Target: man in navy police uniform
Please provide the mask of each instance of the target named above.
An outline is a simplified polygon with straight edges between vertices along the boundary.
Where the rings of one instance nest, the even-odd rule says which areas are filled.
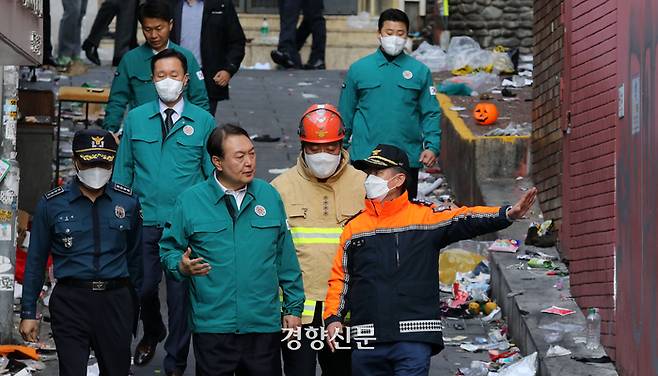
[[[141,249],[142,223],[140,203],[128,187],[109,182],[118,144],[109,132],[101,130],[83,130],[76,133],[73,141],[74,163],[77,175],[68,185],[47,192],[39,202],[34,216],[25,274],[20,330],[25,341],[38,342],[39,316],[37,310],[37,299],[43,284],[47,257],[52,252],[57,283],[50,300],[51,325],[59,360],[59,375],[85,375],[90,352],[93,348],[102,376],[127,376],[130,370],[131,335],[134,331],[138,308],[135,287],[141,285],[142,271],[142,253]]]

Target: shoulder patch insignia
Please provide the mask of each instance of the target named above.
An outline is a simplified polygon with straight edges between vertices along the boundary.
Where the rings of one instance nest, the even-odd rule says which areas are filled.
[[[44,194],[44,197],[48,200],[64,192],[64,189],[60,186],[57,187]]]
[[[343,227],[345,226],[351,221],[357,217],[365,211],[363,210],[361,210],[355,214],[351,217],[346,220],[343,225]]]
[[[415,198],[411,200],[412,203],[425,206],[430,207],[434,206],[434,203],[430,201],[421,199],[420,199]]]
[[[114,183],[113,189],[118,192],[125,194],[129,196],[132,196],[132,189],[123,185],[116,183]]]

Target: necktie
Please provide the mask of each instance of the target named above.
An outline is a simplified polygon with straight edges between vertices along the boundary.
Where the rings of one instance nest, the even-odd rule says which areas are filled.
[[[164,111],[166,115],[165,124],[167,131],[167,133],[169,133],[173,126],[173,115],[175,112],[175,110],[171,108],[168,108]]]

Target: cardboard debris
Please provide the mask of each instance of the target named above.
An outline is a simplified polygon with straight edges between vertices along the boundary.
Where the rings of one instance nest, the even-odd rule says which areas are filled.
[[[39,360],[39,356],[37,353],[36,349],[27,346],[17,345],[0,345],[0,356],[7,356],[11,354],[15,355],[20,354],[28,358],[35,360]]]
[[[569,309],[557,307],[558,306],[552,306],[552,307],[545,309],[540,312],[544,313],[553,314],[561,316],[565,316],[576,313],[575,312],[575,311]]]

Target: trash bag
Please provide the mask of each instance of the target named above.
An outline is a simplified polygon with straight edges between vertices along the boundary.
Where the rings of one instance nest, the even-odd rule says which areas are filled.
[[[447,52],[448,55],[454,55],[461,51],[474,49],[477,50],[481,49],[481,48],[477,41],[469,37],[465,36],[456,36],[451,39]]]
[[[438,92],[451,96],[472,96],[473,90],[469,86],[463,83],[457,83],[449,82],[443,81],[445,82],[440,83],[438,87]]]
[[[469,65],[475,70],[484,70],[488,72],[491,72],[493,68],[494,58],[494,53],[490,51],[481,49],[470,54],[467,59]]]
[[[523,123],[510,122],[506,128],[499,128],[493,129],[483,135],[487,137],[494,136],[529,136],[532,131],[532,124],[527,122]]]
[[[537,372],[537,352],[536,352],[502,369],[498,372],[498,376],[535,376]]]
[[[434,46],[424,41],[420,45],[411,55],[413,57],[425,64],[429,68],[431,72],[438,72],[447,70],[447,56],[445,52],[438,46]]]
[[[481,71],[492,72],[494,60],[493,58],[494,52],[482,49],[476,41],[469,37],[454,37],[450,42],[447,53],[447,60],[449,69],[456,75],[462,75],[471,73],[473,71]]]
[[[465,84],[473,90],[479,93],[488,92],[494,88],[500,86],[500,79],[497,75],[489,73],[483,72],[479,72],[471,75],[453,77],[445,80],[442,84],[451,83],[461,83]]]
[[[479,254],[467,251],[463,249],[454,248],[442,251],[439,260],[439,279],[442,285],[452,285],[455,281],[457,272],[466,273],[473,271],[485,258]]]
[[[511,74],[515,72],[515,68],[511,58],[507,53],[501,52],[493,52],[492,54],[493,68],[493,72],[498,74],[501,73]]]

